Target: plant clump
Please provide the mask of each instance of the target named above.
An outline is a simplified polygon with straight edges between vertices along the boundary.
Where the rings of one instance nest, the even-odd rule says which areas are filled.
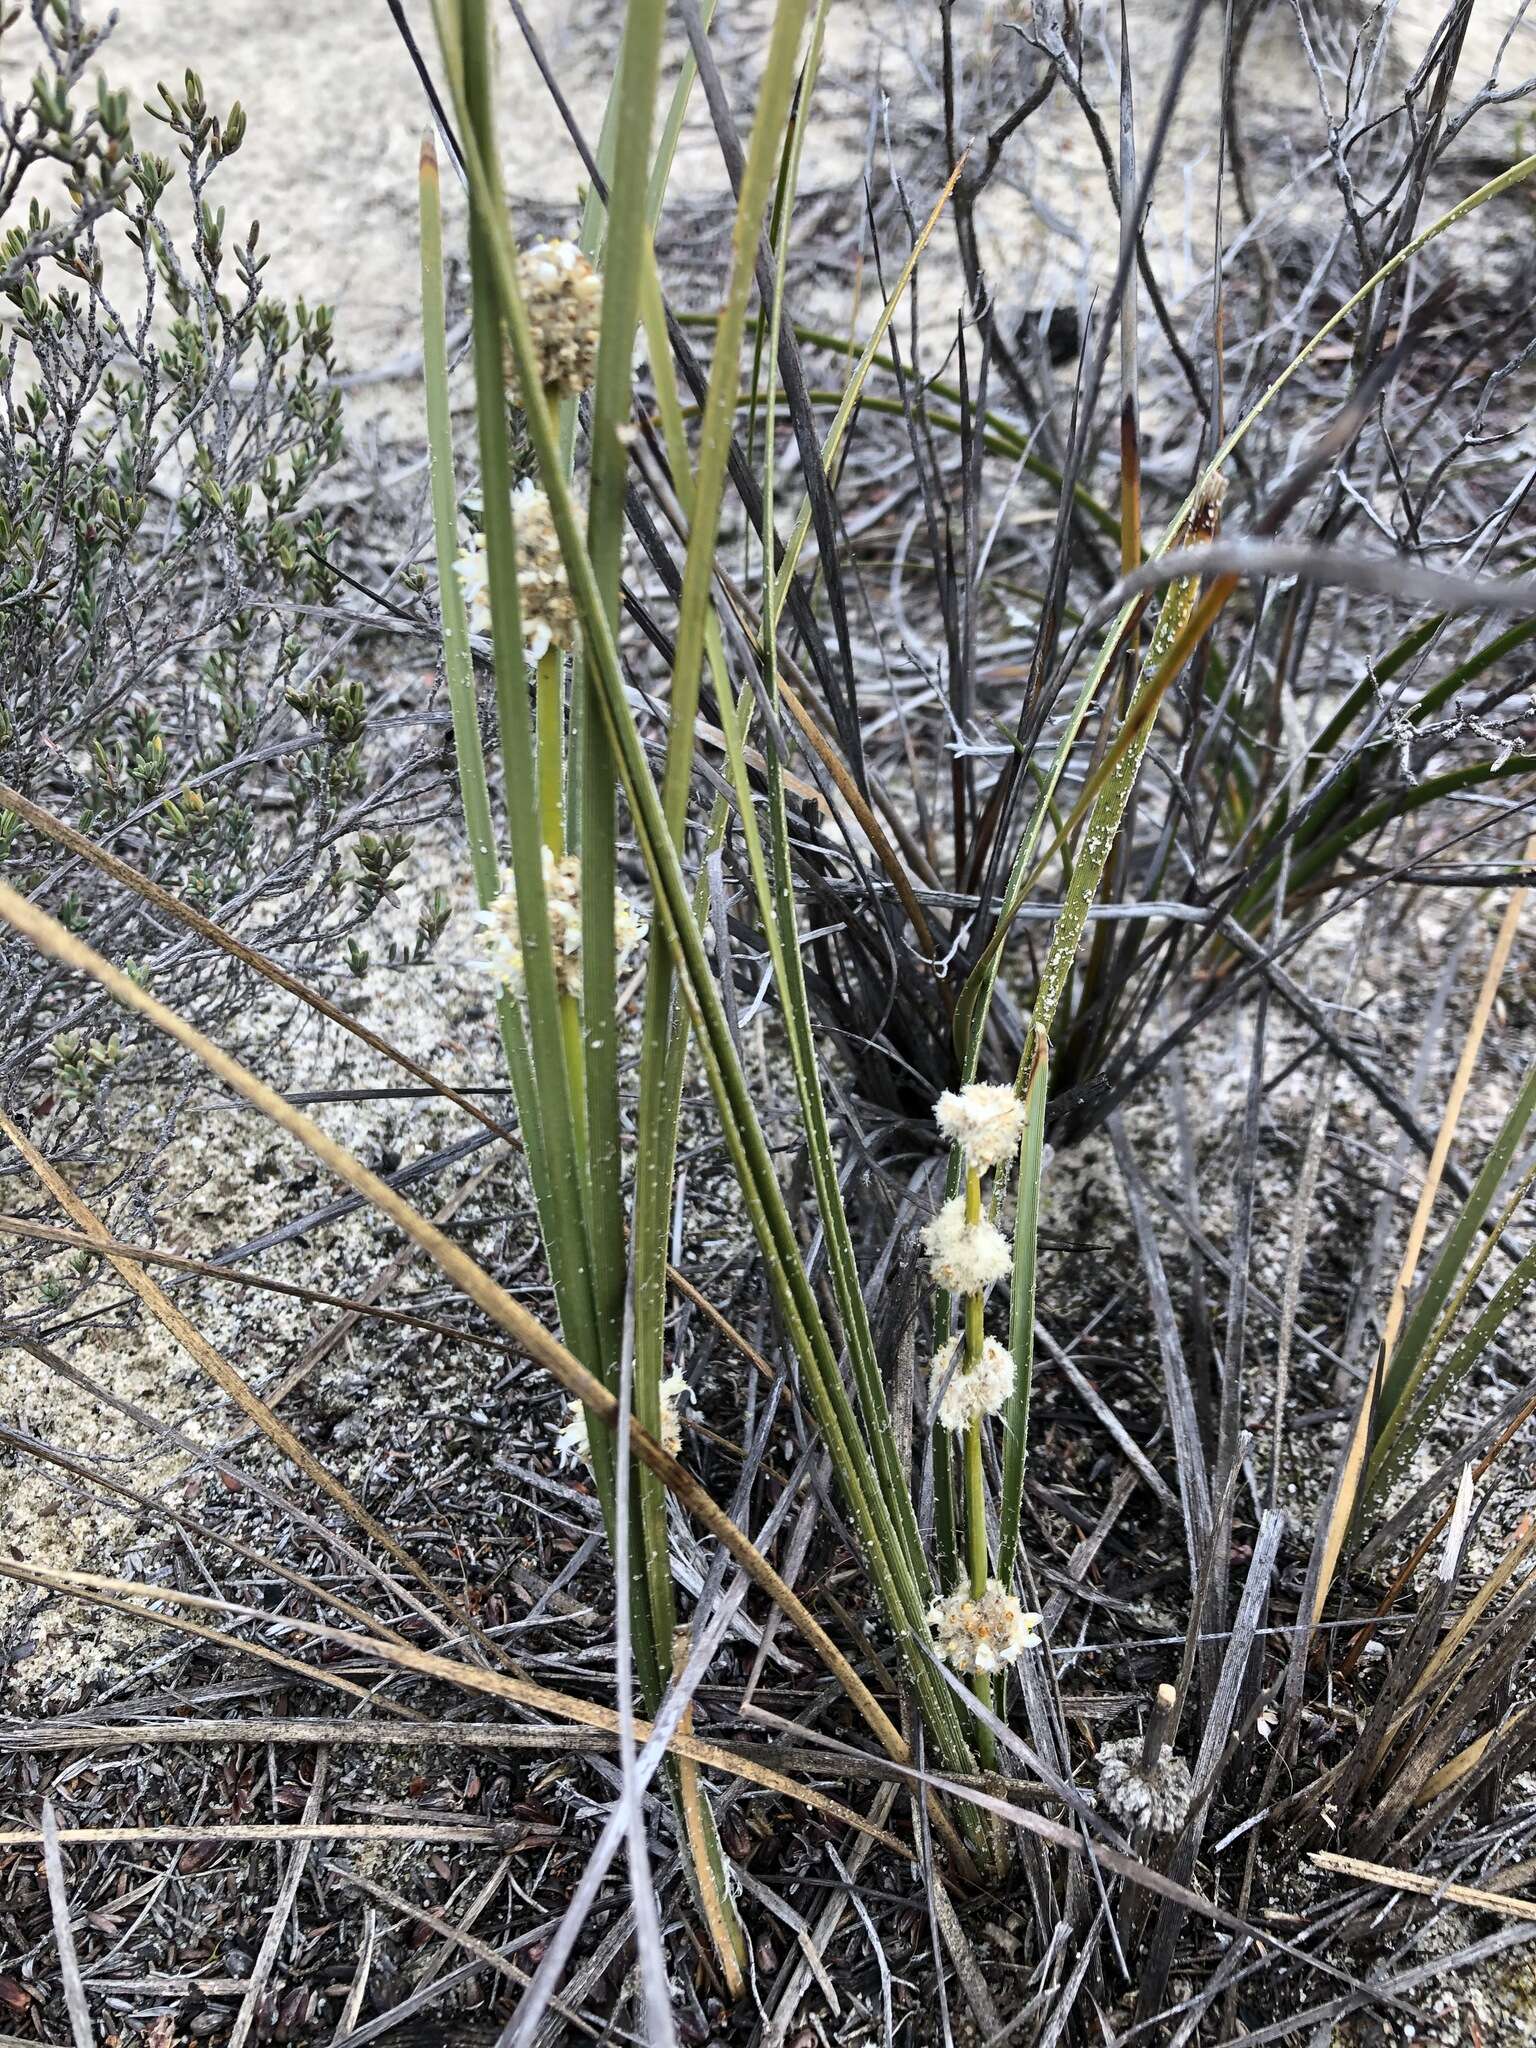
[[[247,131],[239,102],[220,112],[194,70],[145,109],[175,144],[175,156],[147,147],[129,117],[129,97],[96,74],[109,36],[64,7],[32,9],[41,43],[30,86],[8,98],[0,158],[7,226],[0,244],[0,550],[0,781],[53,818],[99,839],[178,898],[213,916],[245,915],[246,936],[303,968],[327,971],[362,955],[355,936],[391,892],[347,889],[342,851],[398,801],[413,770],[398,759],[382,778],[365,750],[371,711],[365,682],[340,658],[338,529],[315,499],[315,485],[342,457],[341,398],[330,309],[272,295],[258,223],[237,234],[217,199]],[[210,948],[187,954],[184,938],[77,859],[57,857],[46,833],[13,807],[0,812],[0,875],[79,935],[110,947],[146,985],[175,956],[179,1005],[206,1030],[242,1012],[247,979]],[[15,990],[0,1087],[33,1069],[61,1037],[113,1045],[102,1004],[53,972],[22,971],[9,941],[0,943],[0,978]],[[148,1055],[131,1036],[111,1062],[71,1066],[55,1101],[101,1120],[115,1081]],[[67,200],[49,208],[26,190],[63,170]],[[188,228],[169,204],[180,186],[191,200]]]

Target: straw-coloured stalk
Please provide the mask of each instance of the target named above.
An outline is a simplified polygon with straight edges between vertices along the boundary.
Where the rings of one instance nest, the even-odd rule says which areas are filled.
[[[209,1071],[307,1149],[322,1165],[389,1219],[524,1352],[613,1430],[620,1404],[562,1343],[458,1246],[387,1183],[365,1167],[308,1116],[43,911],[0,882],[0,919],[60,963],[93,979],[126,1008],[142,1016],[198,1058]],[[776,1603],[834,1675],[889,1755],[906,1762],[908,1745],[857,1673],[798,1598],[687,1469],[632,1420],[627,1437],[632,1452],[661,1477],[686,1511],[695,1516]],[[288,1456],[288,1433],[280,1423]]]

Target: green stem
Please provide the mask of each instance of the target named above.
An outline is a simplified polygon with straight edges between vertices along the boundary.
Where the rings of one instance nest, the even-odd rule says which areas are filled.
[[[973,1600],[979,1600],[986,1594],[989,1569],[985,1508],[982,1435],[982,1418],[972,1418],[966,1433],[965,1482],[970,1594]],[[995,1739],[984,1722],[977,1725],[977,1745],[986,1768],[995,1770],[997,1761]],[[972,1674],[971,1688],[981,1705],[990,1712],[993,1706],[993,1691],[990,1675],[978,1671]]]
[[[1011,1590],[1020,1542],[1032,1379],[1039,1211],[1049,1083],[1049,1039],[1037,1031],[1026,1045],[1024,1060],[1028,1068],[1025,1096],[1025,1125],[1019,1160],[1019,1182],[1013,1245],[1009,1347],[1014,1363],[1014,1384],[1004,1415],[1004,1452],[999,1517],[998,1578]]]

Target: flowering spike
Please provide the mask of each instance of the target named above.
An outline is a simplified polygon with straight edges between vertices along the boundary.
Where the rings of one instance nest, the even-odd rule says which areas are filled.
[[[553,645],[568,650],[576,642],[577,614],[547,496],[525,478],[513,492],[513,501],[521,622],[526,658],[535,665]],[[455,564],[474,633],[489,634],[492,625],[487,552],[483,534],[477,534]]]
[[[573,854],[558,858],[547,844],[542,849],[543,878],[557,986],[565,995],[579,996],[582,979],[581,859]],[[488,933],[485,966],[495,979],[515,994],[522,989],[524,968],[515,880],[507,873],[501,892],[478,918]],[[617,965],[621,968],[644,937],[645,922],[629,899],[616,890],[614,902],[614,931]]]
[[[660,1440],[664,1449],[675,1458],[681,1446],[681,1427],[680,1414],[683,1401],[693,1398],[681,1371],[674,1371],[660,1381],[661,1413]],[[578,1460],[590,1465],[590,1442],[584,1406],[578,1401],[572,1401],[568,1407],[564,1421],[555,1438],[557,1453],[562,1466]]]
[[[527,313],[544,392],[557,397],[578,397],[589,387],[595,368],[601,321],[602,281],[589,259],[568,239],[537,241],[518,257],[518,281]],[[509,381],[516,390],[516,379],[509,363]]]
[[[953,1433],[963,1430],[978,1417],[1001,1414],[1015,1385],[1015,1367],[1013,1357],[1002,1344],[991,1338],[984,1339],[980,1357],[969,1370],[959,1356],[963,1339],[957,1334],[935,1356],[930,1367],[930,1399],[938,1397],[938,1422]]]

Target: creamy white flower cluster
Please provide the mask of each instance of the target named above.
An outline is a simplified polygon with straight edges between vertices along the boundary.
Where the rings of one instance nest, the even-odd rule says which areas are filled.
[[[1039,1646],[1039,1614],[1024,1611],[1018,1599],[995,1578],[989,1578],[979,1599],[964,1590],[936,1600],[928,1610],[927,1621],[933,1631],[938,1654],[958,1673],[991,1675],[1012,1664],[1024,1650]]]
[[[943,1135],[961,1146],[967,1166],[982,1174],[1010,1161],[1020,1146],[1025,1122],[1025,1104],[1011,1087],[973,1082],[958,1091],[944,1091],[935,1108],[935,1118]]]
[[[1011,1248],[1005,1235],[984,1215],[975,1215],[980,1175],[1006,1163],[1016,1153],[1023,1131],[1025,1108],[1012,1089],[980,1083],[942,1094],[934,1112],[941,1131],[963,1151],[969,1189],[945,1202],[922,1235],[934,1284],[956,1297],[980,1296],[1010,1271]],[[941,1348],[930,1364],[930,1395],[938,1400],[940,1424],[953,1431],[964,1430],[979,1417],[1002,1412],[1014,1382],[1014,1361],[1004,1347],[988,1338],[976,1357],[964,1355],[958,1337]]]
[[[983,1293],[1010,1271],[1011,1251],[1007,1238],[984,1216],[973,1223],[966,1218],[966,1197],[962,1193],[945,1202],[922,1234],[929,1259],[930,1273],[936,1285],[957,1296]]]
[[[964,1338],[958,1333],[934,1356],[930,1370],[930,1391],[938,1400],[937,1420],[949,1431],[964,1431],[976,1416],[1002,1413],[1015,1382],[1014,1357],[1003,1345],[990,1337],[984,1338],[980,1359],[967,1370],[962,1354]]]
[[[660,1381],[661,1415],[660,1440],[665,1450],[674,1457],[679,1454],[681,1443],[681,1404],[692,1396],[681,1371],[674,1371]],[[556,1448],[561,1464],[569,1464],[579,1460],[590,1465],[590,1443],[585,1410],[579,1400],[569,1403],[564,1423],[556,1435]]]
[[[551,397],[579,397],[591,382],[595,367],[601,326],[602,284],[600,275],[578,246],[566,239],[539,240],[519,254],[518,281],[528,317],[544,392]],[[516,396],[516,376],[509,361],[508,380]]]
[[[513,492],[513,504],[522,636],[528,662],[537,663],[552,646],[567,650],[575,644],[577,616],[548,499],[526,478]],[[489,634],[492,624],[487,551],[484,535],[478,533],[457,560],[456,568],[473,632]]]
[[[582,934],[581,861],[576,855],[556,856],[547,843],[542,849],[543,879],[557,986],[564,995],[579,996],[582,979]],[[485,966],[495,980],[515,994],[522,991],[524,968],[518,908],[514,878],[506,873],[501,893],[477,917],[487,934]],[[614,936],[618,967],[622,968],[644,937],[646,926],[635,905],[618,890],[614,899]]]

